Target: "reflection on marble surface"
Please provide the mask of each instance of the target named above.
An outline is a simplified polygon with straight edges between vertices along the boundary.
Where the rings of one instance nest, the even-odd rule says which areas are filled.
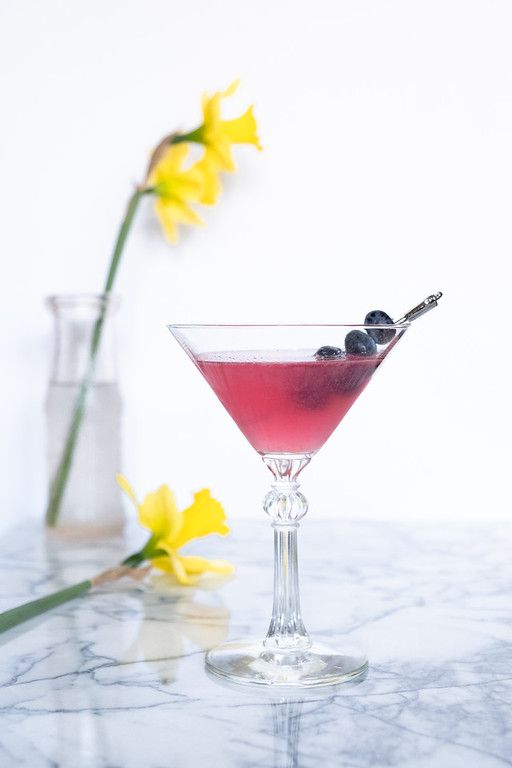
[[[301,726],[301,717],[303,702],[290,699],[285,699],[271,704],[273,717],[274,739],[274,748],[273,765],[277,768],[297,768],[299,764],[299,738]]]
[[[512,767],[512,626],[510,605],[512,588],[511,527],[457,526],[446,527],[337,522],[322,525],[310,518],[301,529],[303,612],[311,634],[343,635],[365,647],[372,663],[367,679],[357,685],[300,695],[221,685],[207,676],[203,668],[204,650],[226,639],[265,633],[271,609],[271,533],[265,521],[237,526],[236,536],[203,543],[206,550],[236,563],[237,576],[218,590],[177,588],[166,576],[151,577],[141,584],[113,584],[0,637],[0,766],[99,768],[186,768],[203,764],[220,768],[311,768],[337,766],[352,768],[473,768]],[[29,527],[17,529],[12,546],[5,536],[0,549],[0,609],[91,575],[136,547],[137,530],[127,534],[127,539],[88,546],[44,540],[42,532]]]

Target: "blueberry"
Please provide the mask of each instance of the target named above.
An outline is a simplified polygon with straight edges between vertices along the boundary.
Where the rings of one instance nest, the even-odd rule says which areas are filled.
[[[341,348],[330,346],[323,346],[317,350],[314,357],[325,359],[340,358],[344,356],[344,354]]]
[[[346,352],[353,355],[368,356],[374,355],[377,351],[376,342],[371,336],[364,332],[359,330],[352,330],[347,335],[345,339],[345,346]]]
[[[385,312],[381,310],[373,310],[366,315],[364,325],[384,325],[393,324],[393,319]],[[367,330],[368,335],[378,344],[387,344],[393,339],[396,333],[396,329],[377,329],[373,330]]]

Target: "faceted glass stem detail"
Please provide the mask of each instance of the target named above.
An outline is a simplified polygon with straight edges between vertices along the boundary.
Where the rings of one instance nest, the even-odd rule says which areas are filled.
[[[300,607],[297,548],[297,529],[308,508],[307,500],[299,490],[298,475],[311,459],[309,455],[268,454],[263,456],[263,461],[273,474],[276,481],[264,500],[264,509],[271,519],[274,530],[274,593],[272,617],[264,645],[267,651],[276,653],[303,650],[311,647],[311,641],[303,623]]]

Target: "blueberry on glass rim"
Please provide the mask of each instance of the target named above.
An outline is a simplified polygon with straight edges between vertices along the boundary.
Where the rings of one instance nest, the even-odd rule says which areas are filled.
[[[341,348],[326,345],[318,349],[315,353],[315,357],[325,359],[334,359],[344,357],[344,354]]]
[[[346,335],[345,342],[345,349],[348,354],[362,356],[369,356],[373,355],[377,352],[377,348],[375,340],[371,336],[364,332],[359,330],[352,330]]]
[[[378,344],[387,344],[393,339],[396,333],[396,330],[392,328],[390,329],[379,328],[375,329],[367,329],[367,334]],[[366,315],[364,323],[366,325],[386,325],[393,324],[393,319],[385,312],[381,310],[373,310]]]

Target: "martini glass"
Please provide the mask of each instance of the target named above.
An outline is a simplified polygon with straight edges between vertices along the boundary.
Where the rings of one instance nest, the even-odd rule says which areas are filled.
[[[274,530],[274,600],[269,629],[265,638],[229,642],[210,651],[205,659],[209,671],[228,680],[249,684],[308,687],[337,684],[365,675],[368,660],[359,653],[312,641],[303,623],[300,606],[297,554],[297,529],[308,508],[307,500],[299,490],[298,477],[340,422],[367,385],[377,369],[402,337],[410,323],[400,322],[395,324],[371,325],[170,325],[169,329],[207,381],[225,408],[273,475],[274,481],[263,505]],[[349,338],[360,343],[350,344]]]

